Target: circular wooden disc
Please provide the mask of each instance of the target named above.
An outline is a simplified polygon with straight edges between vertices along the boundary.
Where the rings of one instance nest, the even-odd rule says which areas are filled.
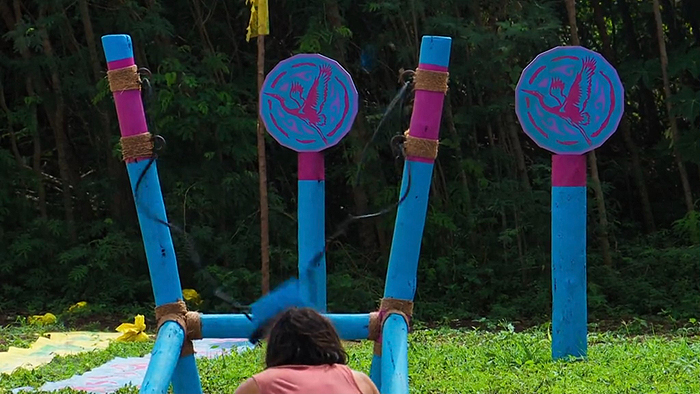
[[[599,147],[616,131],[624,110],[624,90],[616,70],[600,54],[582,47],[575,46],[555,47],[539,55],[524,69],[516,89],[516,113],[523,129],[539,146],[556,154],[583,154]]]
[[[260,115],[269,133],[282,145],[299,152],[317,152],[335,145],[350,131],[358,110],[358,93],[349,73],[335,61],[324,56],[316,54],[300,54],[280,62],[267,76],[260,93]]]

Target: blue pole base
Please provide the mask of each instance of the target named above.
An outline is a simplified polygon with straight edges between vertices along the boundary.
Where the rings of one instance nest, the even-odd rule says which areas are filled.
[[[381,367],[382,357],[379,355],[373,354],[370,370],[370,378],[380,391],[381,393],[381,384],[382,382],[381,377],[382,365]]]
[[[408,328],[404,319],[401,315],[393,314],[385,320],[382,338],[381,377],[381,394],[405,394],[409,393],[408,377]]]
[[[326,298],[326,262],[325,251],[321,258],[315,261],[315,257],[325,249],[325,180],[298,180],[298,256],[299,260],[298,264],[300,287],[306,292],[306,298],[318,312],[326,312],[327,303]]]
[[[202,394],[201,382],[194,355],[189,355],[179,359],[172,378],[173,394]]]
[[[552,311],[552,359],[583,358],[587,357],[587,334],[586,253],[586,187],[557,187],[552,187],[552,294],[553,298]]]
[[[185,336],[184,331],[180,325],[172,321],[168,321],[163,324],[160,329],[152,352],[151,357],[140,391],[141,394],[166,394],[170,385],[170,382],[179,360],[182,346]]]

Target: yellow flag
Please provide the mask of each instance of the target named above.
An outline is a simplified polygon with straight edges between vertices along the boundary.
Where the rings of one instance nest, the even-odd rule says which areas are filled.
[[[249,23],[247,30],[246,40],[249,41],[251,37],[255,37],[261,35],[269,35],[269,23],[268,4],[268,0],[246,0],[246,4],[251,4],[251,14]]]

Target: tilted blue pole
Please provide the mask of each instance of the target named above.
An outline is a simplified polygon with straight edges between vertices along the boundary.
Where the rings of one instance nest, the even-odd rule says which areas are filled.
[[[561,155],[553,154],[552,159],[551,242],[552,254],[551,258],[552,270],[552,359],[585,358],[587,354],[587,313],[586,232],[587,193],[586,182],[586,155]]]
[[[186,334],[176,322],[168,321],[163,324],[160,329],[153,349],[151,355],[146,375],[140,389],[140,393],[147,394],[166,393],[170,385],[170,381],[175,379],[178,374],[174,374],[179,358],[182,344]]]
[[[414,80],[415,97],[408,138],[405,144],[407,158],[405,162],[400,196],[408,195],[398,207],[386,280],[384,298],[413,301],[416,289],[416,280],[420,249],[427,212],[429,194],[436,151],[432,154],[418,149],[423,143],[412,143],[412,138],[433,141],[437,144],[444,100],[447,88],[447,76],[451,47],[451,38],[438,36],[424,36],[421,43],[419,63]],[[395,338],[389,339],[385,335],[400,335],[401,330],[409,331],[402,317],[398,316],[399,320],[389,325],[391,332],[387,332],[387,326],[382,327],[382,351],[402,359],[385,362],[383,355],[375,354],[373,364],[381,359],[381,376],[370,376],[384,394],[384,388],[407,387],[407,375],[401,368],[408,363],[405,340],[400,345]],[[385,342],[393,348],[389,349],[383,348]],[[376,371],[374,364],[371,371]]]
[[[383,327],[381,369],[389,375],[384,375],[382,382],[381,393],[386,394],[402,394],[409,393],[408,370],[408,328],[404,319],[401,315],[395,314],[391,314],[386,320]]]
[[[156,307],[166,304],[173,303],[183,299],[181,286],[173,243],[169,227],[161,223],[157,219],[167,223],[166,213],[155,161],[149,165],[152,153],[136,157],[126,157],[125,160],[134,198],[146,254]],[[178,377],[172,381],[174,393],[202,393],[200,379],[194,360],[194,354],[179,358],[185,335],[183,329],[176,323],[170,324],[166,323],[161,327],[141,391],[143,393],[166,393],[169,386],[168,382],[174,374]],[[122,138],[144,138],[148,141],[148,130],[139,87],[131,85],[114,87],[110,81]],[[108,77],[114,72],[127,72],[135,66],[131,36],[122,34],[102,36],[102,41],[108,68]],[[142,173],[144,174],[137,191],[136,187]],[[174,364],[174,371],[169,367]]]

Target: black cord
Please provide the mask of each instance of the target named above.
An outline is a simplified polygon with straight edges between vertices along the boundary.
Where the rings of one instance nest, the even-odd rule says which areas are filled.
[[[232,297],[222,290],[218,283],[208,270],[204,269],[199,255],[196,250],[195,243],[183,229],[158,217],[154,214],[145,206],[140,207],[136,206],[138,210],[151,219],[170,228],[173,231],[181,235],[185,242],[185,246],[192,262],[198,271],[203,273],[205,278],[210,284],[212,288],[216,288],[214,295],[231,305],[235,310],[243,314],[250,320],[253,320],[249,313],[250,306],[244,305],[234,300]],[[134,188],[134,201],[138,201],[140,187],[145,176],[158,157],[155,151],[141,172]],[[145,86],[144,110],[150,107],[153,96],[153,90],[149,80],[145,77],[142,81],[142,87]],[[154,146],[156,151],[162,149],[165,145],[165,140],[162,136],[154,135]],[[151,129],[152,123],[147,119],[148,128]],[[149,69],[140,69],[139,71],[145,70],[146,73],[150,75]],[[161,146],[155,144],[156,141],[161,141]]]
[[[414,72],[411,70],[401,71],[399,79],[402,86],[386,108],[372,136],[363,149],[353,183],[353,187],[358,186],[363,165],[367,158],[367,151],[378,135],[384,123],[398,103],[400,110],[399,119],[400,133],[394,136],[390,141],[391,148],[395,155],[395,159],[402,157],[406,157],[403,145],[405,138],[403,134],[403,110],[405,102],[411,92],[409,89],[412,83],[412,79]],[[411,189],[411,180],[410,161],[405,161],[406,165],[407,179],[407,186],[405,191],[398,201],[376,212],[367,214],[355,215],[349,215],[325,241],[324,248],[315,255],[311,260],[307,270],[309,271],[319,265],[327,250],[329,244],[345,232],[351,223],[355,221],[360,220],[378,217],[386,214],[392,211],[405,201]]]
[[[412,70],[402,72],[400,79],[403,85],[387,107],[369,142],[365,146],[361,155],[353,185],[355,187],[359,184],[360,176],[364,162],[366,161],[368,148],[376,138],[389,115],[398,103],[400,110],[400,122],[401,132],[390,140],[391,149],[396,154],[395,159],[405,157],[403,127],[403,110],[405,102],[410,93]],[[168,227],[175,232],[182,235],[191,260],[199,272],[203,270],[204,276],[215,290],[214,295],[232,306],[236,310],[244,314],[248,319],[252,321],[250,314],[250,306],[241,304],[223,290],[214,277],[203,266],[193,241],[183,229],[156,216],[145,207],[140,207],[139,210],[149,218]],[[407,198],[411,188],[411,180],[410,161],[406,161],[407,181],[406,190],[397,202],[373,213],[358,215],[349,215],[325,241],[324,248],[311,259],[308,270],[319,265],[330,243],[345,232],[348,226],[354,221],[377,217],[387,214],[400,205]],[[134,188],[134,200],[137,201],[141,184],[148,171],[158,157],[155,151],[146,166],[141,172]],[[148,78],[144,78],[141,85],[146,87],[145,92],[144,109],[149,108],[153,97],[153,89]],[[161,150],[165,145],[165,139],[158,135],[154,134],[154,141],[160,141],[161,145],[154,150]],[[148,69],[143,68],[138,71],[151,75]],[[151,121],[147,118],[147,126],[151,129]],[[409,80],[403,81],[405,75],[409,75]]]

